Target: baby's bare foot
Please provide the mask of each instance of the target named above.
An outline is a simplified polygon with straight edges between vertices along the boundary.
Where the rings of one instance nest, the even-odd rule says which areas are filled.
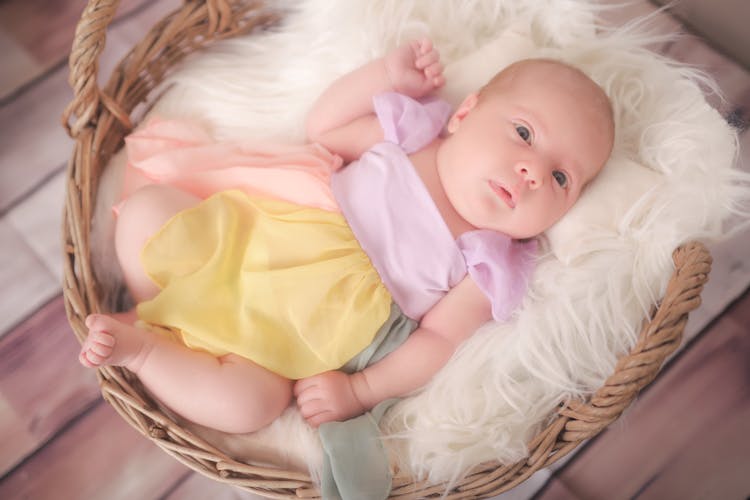
[[[89,330],[88,335],[80,351],[79,358],[80,363],[88,367],[94,368],[107,365],[124,366],[134,371],[141,364],[149,333],[135,327],[122,322],[110,316],[98,314],[92,314],[87,317],[85,323]]]
[[[80,352],[79,357],[80,363],[87,367],[94,368],[105,365],[112,364],[110,360],[115,344],[115,337],[104,331],[99,331],[89,330],[89,334],[85,340]]]

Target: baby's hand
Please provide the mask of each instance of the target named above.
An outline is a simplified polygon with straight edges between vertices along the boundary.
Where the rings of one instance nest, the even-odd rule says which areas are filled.
[[[294,391],[297,401],[297,405],[302,415],[311,426],[316,427],[323,423],[333,421],[342,421],[364,413],[365,409],[355,396],[351,384],[349,375],[339,371],[329,371],[295,382]]]
[[[433,46],[431,40],[425,38],[421,40],[415,40],[400,46],[386,55],[384,59],[387,74],[394,91],[416,98],[423,96],[442,86],[446,82],[443,74],[443,67],[440,61],[439,52]]]

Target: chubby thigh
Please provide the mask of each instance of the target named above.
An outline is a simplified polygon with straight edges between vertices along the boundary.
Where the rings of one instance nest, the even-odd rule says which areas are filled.
[[[147,241],[161,229],[167,221],[181,211],[197,205],[201,200],[197,197],[176,188],[165,185],[150,185],[141,188],[134,192],[119,206],[115,234],[115,248],[118,260],[124,275],[125,282],[134,300],[140,302],[154,297],[159,289],[147,275],[141,263],[141,252]]]

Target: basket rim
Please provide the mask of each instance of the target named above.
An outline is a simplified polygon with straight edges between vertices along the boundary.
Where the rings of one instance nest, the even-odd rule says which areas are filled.
[[[75,96],[63,115],[63,123],[75,143],[66,174],[66,190],[63,214],[63,294],[68,321],[79,342],[83,342],[87,331],[83,322],[87,314],[102,310],[97,282],[91,265],[90,236],[95,194],[99,173],[131,127],[130,116],[134,109],[163,78],[168,68],[151,69],[152,58],[171,54],[178,60],[188,52],[204,47],[217,40],[266,26],[278,18],[259,1],[208,0],[188,2],[158,23],[119,63],[104,90],[91,85],[92,72],[95,83],[98,70],[96,48],[103,47],[106,28],[113,16],[118,2],[110,0],[90,0],[76,31],[76,41],[71,52],[71,82]],[[661,301],[644,322],[636,344],[630,352],[620,357],[615,370],[599,390],[585,400],[564,402],[554,413],[551,422],[529,442],[529,456],[513,464],[483,463],[445,492],[445,485],[434,485],[398,472],[394,474],[391,497],[422,498],[430,494],[447,498],[474,498],[499,494],[521,483],[535,472],[554,463],[613,422],[635,398],[639,391],[655,378],[667,357],[679,347],[688,313],[700,305],[700,294],[710,272],[711,256],[704,244],[693,240],[682,245],[673,252],[675,268]],[[250,465],[234,459],[179,424],[175,419],[153,404],[135,376],[120,367],[104,367],[97,370],[103,396],[129,424],[183,464],[213,479],[271,498],[318,497],[319,493],[310,474],[268,466]],[[163,33],[171,33],[173,38],[164,40]]]

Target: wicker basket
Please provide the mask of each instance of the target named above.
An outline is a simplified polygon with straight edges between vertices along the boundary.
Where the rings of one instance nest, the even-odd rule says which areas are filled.
[[[220,39],[262,28],[276,20],[258,0],[191,0],[161,21],[122,60],[103,89],[97,86],[98,58],[104,46],[106,29],[114,15],[118,2],[114,0],[90,0],[78,24],[70,58],[70,83],[74,90],[74,99],[64,112],[63,122],[75,144],[67,173],[63,229],[64,261],[64,296],[68,319],[77,338],[82,342],[86,335],[84,320],[89,313],[102,310],[90,260],[90,224],[100,172],[131,129],[133,110],[143,102],[172,66],[187,54]],[[485,463],[453,487],[446,497],[450,499],[488,497],[510,489],[538,470],[550,465],[613,422],[632,401],[640,390],[654,379],[667,356],[679,346],[688,313],[699,305],[701,291],[710,270],[711,256],[701,243],[689,243],[674,251],[675,270],[660,304],[643,323],[638,342],[629,354],[620,359],[614,372],[589,400],[561,405],[551,423],[529,443],[530,457],[515,464]],[[269,467],[254,466],[239,462],[183,428],[154,404],[133,375],[120,368],[107,367],[97,370],[103,396],[132,426],[182,463],[214,479],[272,498],[316,498],[320,495],[308,474]],[[430,486],[397,473],[393,481],[392,498],[415,498],[438,497],[445,493],[443,486]]]

